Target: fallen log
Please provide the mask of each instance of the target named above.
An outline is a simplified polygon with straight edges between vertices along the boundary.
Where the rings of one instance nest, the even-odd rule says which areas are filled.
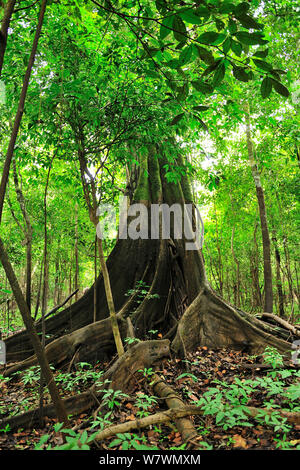
[[[103,391],[108,388],[125,392],[129,391],[136,372],[141,369],[148,368],[155,362],[160,359],[169,355],[169,346],[170,342],[167,340],[153,340],[151,341],[139,342],[126,351],[124,355],[115,362],[88,391],[63,399],[64,406],[66,407],[67,414],[77,415],[100,403]],[[0,428],[4,427],[9,424],[12,431],[20,427],[27,428],[39,425],[40,416],[39,413],[39,408],[37,408],[12,417],[5,418],[0,421]],[[45,417],[52,419],[56,418],[56,414],[53,405],[45,405],[43,412]]]

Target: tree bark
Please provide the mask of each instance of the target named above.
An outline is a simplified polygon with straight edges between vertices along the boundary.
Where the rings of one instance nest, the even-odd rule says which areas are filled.
[[[16,4],[16,0],[8,0],[6,3],[4,11],[4,15],[2,19],[1,25],[0,36],[0,77],[1,75],[3,66],[4,58],[7,42],[8,31],[15,4]]]
[[[278,307],[279,315],[283,318],[285,314],[284,307],[284,300],[282,283],[281,276],[281,260],[276,235],[274,229],[273,232],[273,236],[272,238],[274,246],[276,265],[276,279],[278,298]]]
[[[260,176],[255,159],[253,143],[251,138],[250,115],[249,103],[247,102],[245,106],[246,127],[246,131],[248,154],[250,165],[255,186],[259,209],[262,236],[264,267],[264,288],[265,292],[264,301],[264,310],[267,312],[272,313],[273,309],[273,296],[272,279],[271,256],[271,246],[267,218],[263,187],[262,189]]]
[[[79,271],[79,264],[78,245],[78,203],[76,203],[75,206],[75,244],[74,248],[75,260],[75,273],[74,286],[74,290],[77,290],[77,293],[75,295],[75,301],[79,300],[78,299],[79,281],[78,283]]]
[[[25,227],[23,229],[24,234],[26,243],[26,294],[25,298],[30,312],[31,312],[31,294],[32,272],[32,227],[29,215],[26,208],[25,198],[22,189],[21,185],[19,184],[19,180],[17,172],[16,163],[15,158],[13,161],[13,174],[14,182],[17,198],[22,214],[25,223]]]
[[[240,267],[239,262],[235,254],[234,247],[234,237],[235,227],[232,228],[231,245],[231,250],[234,262],[235,262],[236,266],[236,281],[234,287],[234,302],[238,308],[239,306],[240,308]]]

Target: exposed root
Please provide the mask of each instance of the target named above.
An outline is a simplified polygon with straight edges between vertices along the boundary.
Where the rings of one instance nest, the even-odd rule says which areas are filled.
[[[156,361],[169,355],[169,340],[152,340],[154,341],[139,342],[133,346],[108,369],[98,382],[87,391],[64,399],[63,402],[68,415],[77,415],[89,409],[96,404],[98,405],[104,389],[109,387],[114,390],[121,390],[124,392],[128,391],[136,372],[140,369],[148,368]],[[12,430],[22,427],[32,427],[39,424],[40,415],[39,414],[39,408],[11,417],[3,419],[0,423],[1,428],[9,424]],[[49,418],[56,418],[56,413],[54,408],[51,404],[44,407],[43,414]]]
[[[190,351],[195,349],[199,346],[205,346],[213,348],[219,347],[224,348],[230,347],[234,349],[239,349],[249,353],[259,353],[263,352],[266,346],[274,346],[280,353],[287,354],[292,348],[292,344],[276,336],[276,328],[272,328],[269,324],[264,327],[264,322],[258,320],[250,315],[240,311],[231,306],[213,292],[209,286],[205,286],[185,312],[179,322],[178,326],[177,333],[172,343],[172,350],[176,353],[182,355],[184,351]]]
[[[67,363],[73,360],[73,362],[94,362],[100,359],[106,358],[112,355],[115,350],[110,318],[108,318],[89,325],[57,339],[46,346],[45,350],[47,357],[49,363],[56,367]],[[27,359],[10,367],[4,372],[4,376],[9,376],[16,372],[24,370],[27,368],[38,364],[37,357],[34,355]],[[124,338],[127,330],[127,323],[118,315],[118,321],[121,334]]]
[[[152,377],[152,386],[154,393],[165,400],[167,405],[171,409],[182,409],[186,407],[185,403],[183,401],[170,386],[166,384],[162,378],[155,373]],[[198,434],[192,422],[184,417],[175,418],[175,423],[177,428],[181,435],[184,442],[190,442],[194,438],[198,436]]]

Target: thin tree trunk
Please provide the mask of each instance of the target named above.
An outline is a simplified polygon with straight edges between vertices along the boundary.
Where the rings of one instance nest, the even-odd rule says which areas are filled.
[[[96,322],[97,316],[97,282],[96,282],[98,277],[97,268],[97,256],[98,258],[97,249],[97,235],[95,236],[94,249],[94,295],[93,299],[94,305],[93,321]]]
[[[102,272],[103,276],[106,295],[107,302],[111,320],[112,325],[112,329],[115,341],[118,354],[119,358],[123,353],[124,355],[124,350],[122,341],[117,320],[113,298],[111,288],[109,275],[106,262],[104,255],[103,248],[102,239],[98,238],[98,248],[101,267]]]
[[[24,235],[25,235],[26,245],[26,294],[25,298],[30,312],[31,312],[31,293],[32,271],[32,228],[29,215],[26,208],[25,198],[22,191],[22,188],[19,182],[19,178],[17,172],[16,164],[16,160],[14,158],[13,163],[13,175],[15,188],[18,202],[24,219],[25,225],[23,229]]]
[[[54,288],[53,303],[54,305],[58,305],[60,302],[59,284],[60,280],[59,271],[59,247],[58,245],[58,250],[56,255],[55,264],[55,271]]]
[[[43,264],[44,268],[43,273],[43,280],[42,303],[42,318],[41,316],[42,324],[42,344],[43,350],[45,347],[45,337],[46,335],[45,318],[48,307],[49,278],[49,268],[48,245],[47,215],[47,197],[50,175],[54,158],[55,158],[55,152],[52,157],[50,165],[48,170],[44,194],[44,249]],[[44,390],[45,378],[41,370],[40,385],[40,420],[41,426],[43,423],[43,406]]]
[[[214,207],[216,222],[216,242],[218,254],[218,269],[216,268],[217,274],[218,272],[219,282],[219,292],[222,297],[223,297],[223,269],[221,252],[218,225],[217,213],[216,209],[215,200],[214,201]]]
[[[40,304],[41,290],[42,286],[43,270],[43,262],[42,260],[40,271],[38,283],[38,288],[37,293],[35,310],[34,317],[34,321],[35,321],[37,317]]]
[[[75,208],[75,244],[74,248],[75,254],[75,275],[74,290],[75,290],[79,289],[79,285],[78,280],[79,273],[78,246],[78,203],[76,203]],[[75,295],[75,301],[79,300],[78,299],[78,291]]]
[[[284,230],[283,228],[283,233],[285,233],[285,234],[282,241],[284,249],[285,265],[285,270],[286,272],[289,289],[289,293],[290,301],[292,304],[292,311],[293,309],[293,301],[294,303],[293,294],[293,281],[291,271],[290,261],[287,236]],[[278,203],[278,207],[280,216],[281,223],[283,226],[284,221],[282,208],[279,195],[276,191],[276,198]]]
[[[253,235],[253,240],[254,244],[253,255],[254,256],[250,255],[250,268],[252,280],[253,292],[253,307],[254,309],[259,308],[261,311],[262,305],[262,299],[259,282],[259,259],[258,246],[256,236],[257,227],[258,225],[256,224]]]
[[[231,250],[234,262],[235,262],[236,266],[236,282],[234,288],[235,286],[235,298],[234,296],[236,306],[239,308],[240,306],[240,267],[239,262],[235,254],[234,247],[234,237],[235,227],[232,228],[231,245]]]
[[[36,54],[39,39],[41,31],[45,13],[46,8],[47,0],[43,0],[42,3],[37,27],[28,64],[25,75],[21,92],[20,98],[12,132],[5,159],[1,181],[0,186],[0,223],[1,223],[6,187],[9,175],[10,167],[18,134],[23,114],[28,87],[31,74]]]
[[[4,58],[7,42],[8,31],[12,15],[16,1],[17,0],[8,0],[6,3],[4,13],[1,24],[0,37],[0,77],[1,75],[4,60]]]
[[[271,246],[267,218],[264,194],[254,154],[254,148],[251,136],[250,119],[250,112],[249,103],[246,103],[245,109],[246,125],[246,134],[247,140],[248,156],[255,185],[260,217],[263,247],[264,269],[264,289],[265,293],[264,300],[264,311],[270,313],[273,311],[273,297],[272,280],[271,257]]]
[[[80,128],[78,143],[78,153],[81,178],[85,199],[89,213],[90,219],[96,229],[98,224],[97,207],[97,193],[95,179],[90,173],[87,167],[84,150],[84,137]],[[112,325],[112,329],[118,354],[120,356],[124,354],[124,350],[118,324],[114,304],[109,275],[103,250],[102,239],[98,237],[97,243],[101,269],[103,275],[104,285],[107,303]],[[90,184],[87,184],[86,177],[87,175],[90,179]]]
[[[274,246],[276,265],[276,279],[278,298],[278,307],[279,315],[283,318],[285,313],[284,310],[284,301],[282,285],[281,276],[281,261],[279,249],[278,247],[276,235],[274,229],[272,238]]]

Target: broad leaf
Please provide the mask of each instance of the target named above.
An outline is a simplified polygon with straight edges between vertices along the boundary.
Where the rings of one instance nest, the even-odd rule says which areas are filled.
[[[226,36],[223,34],[212,31],[208,32],[206,32],[202,34],[198,37],[197,42],[210,45],[216,45],[221,44],[224,40]]]
[[[261,94],[262,98],[267,98],[270,94],[272,90],[272,82],[270,78],[269,77],[265,77],[262,82],[261,85]]]
[[[263,70],[268,71],[268,72],[272,70],[272,65],[267,62],[264,61],[259,59],[252,59],[256,66]]]
[[[268,41],[264,39],[263,40],[262,34],[258,32],[252,33],[242,31],[235,33],[236,38],[242,43],[248,45],[256,45],[258,44],[263,45],[267,43],[268,43]]]
[[[288,90],[283,84],[276,80],[272,78],[270,78],[272,85],[276,92],[285,97],[288,97],[290,93],[289,92]]]
[[[173,19],[172,28],[173,26],[173,34],[176,40],[180,42],[186,42],[187,38],[187,33],[185,25],[183,21],[179,16],[175,15]]]

